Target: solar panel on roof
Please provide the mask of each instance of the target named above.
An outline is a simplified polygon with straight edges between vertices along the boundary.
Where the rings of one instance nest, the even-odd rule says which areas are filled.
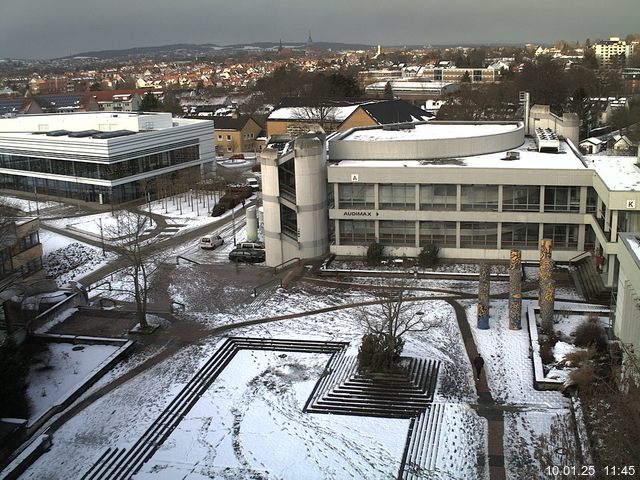
[[[72,132],[67,135],[72,138],[83,138],[92,136],[101,133],[101,131],[97,130],[84,130],[86,131],[82,131]]]
[[[46,133],[47,136],[53,137],[64,136],[72,132],[70,132],[66,130],[54,130]]]
[[[97,139],[108,139],[135,134],[136,132],[131,131],[127,130],[116,130],[118,131],[102,132],[92,135],[92,138]]]

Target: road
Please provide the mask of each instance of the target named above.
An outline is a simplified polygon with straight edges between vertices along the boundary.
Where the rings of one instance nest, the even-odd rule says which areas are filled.
[[[163,228],[156,228],[148,240],[151,247],[150,254],[162,253],[166,255],[166,262],[173,262],[178,255],[205,264],[228,262],[228,252],[233,249],[234,229],[235,224],[235,236],[237,241],[244,241],[245,235],[243,229],[246,224],[246,208],[257,203],[257,198],[251,198],[244,207],[238,206],[235,211],[235,220],[230,216],[223,216],[210,223],[167,238],[154,242],[153,238],[163,233]],[[89,286],[98,282],[104,278],[127,266],[126,262],[122,258],[118,258],[106,265],[76,280],[83,285]],[[94,238],[42,223],[40,228],[101,248],[101,241]],[[203,250],[199,247],[199,240],[202,236],[213,233],[220,234],[224,239],[224,245],[213,251]],[[152,214],[156,224],[166,224],[165,220],[159,221],[158,214]],[[148,212],[140,211],[140,213],[149,216]],[[112,250],[109,246],[105,245],[106,250]]]

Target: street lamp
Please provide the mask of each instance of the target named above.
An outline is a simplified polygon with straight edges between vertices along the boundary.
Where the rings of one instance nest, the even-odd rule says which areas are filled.
[[[235,247],[236,245],[236,239],[235,220],[235,206],[233,206],[232,209],[232,223],[233,237],[233,241]]]

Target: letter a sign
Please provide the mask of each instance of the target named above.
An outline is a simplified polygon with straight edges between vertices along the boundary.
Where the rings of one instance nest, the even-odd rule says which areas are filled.
[[[359,181],[358,176],[358,174],[351,174],[351,181],[353,182],[357,182]]]

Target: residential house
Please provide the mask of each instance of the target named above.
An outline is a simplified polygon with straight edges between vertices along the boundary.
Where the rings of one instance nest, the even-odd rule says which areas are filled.
[[[433,115],[403,100],[362,100],[326,101],[321,104],[313,105],[312,101],[301,99],[284,99],[267,118],[267,136],[284,135],[294,138],[311,130],[317,130],[319,126],[327,133],[338,131],[345,131],[350,128],[372,126],[395,123],[403,123],[430,120]]]
[[[593,45],[595,56],[600,66],[609,67],[619,65],[623,66],[634,52],[634,44],[625,42],[618,37],[610,37],[609,40],[599,42]]]
[[[9,221],[0,225],[0,280],[4,279],[14,274],[19,274],[24,275],[42,269],[42,256],[43,252],[39,237],[39,217],[26,217]]]
[[[214,120],[214,143],[217,155],[220,156],[246,152],[254,152],[259,149],[256,146],[256,140],[262,131],[262,127],[250,116],[241,116],[236,118],[227,116],[215,116],[213,117],[207,117]]]
[[[582,153],[587,154],[595,154],[602,151],[606,148],[606,142],[598,138],[594,137],[591,137],[584,140],[579,143],[579,147]]]

